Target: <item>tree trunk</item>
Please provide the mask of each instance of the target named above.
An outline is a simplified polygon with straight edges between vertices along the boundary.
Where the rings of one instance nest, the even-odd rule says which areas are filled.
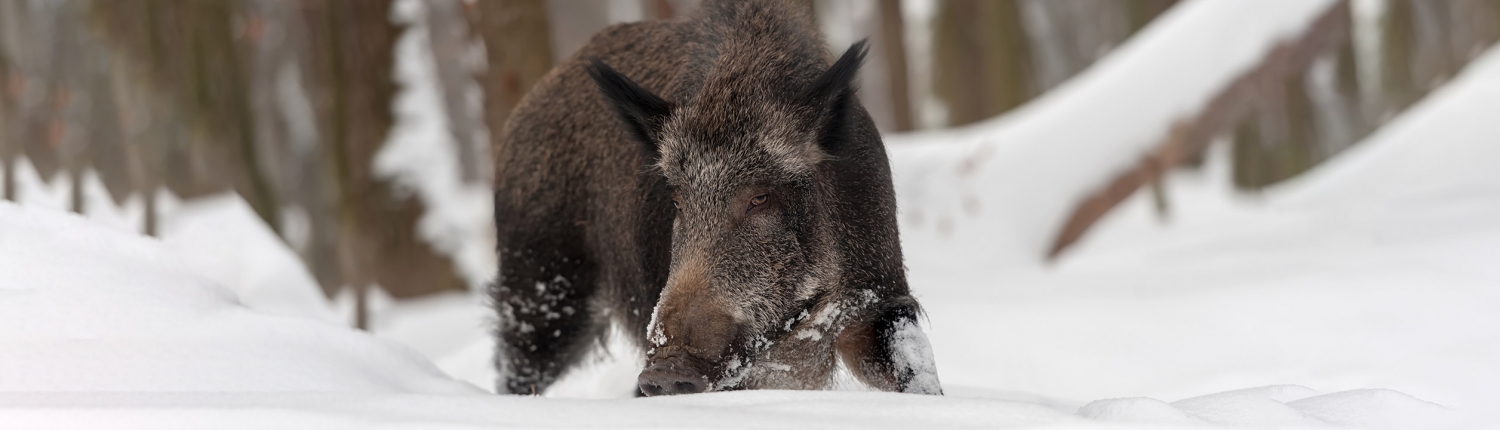
[[[894,131],[900,132],[913,130],[913,121],[908,72],[904,24],[901,8],[901,0],[879,0],[879,15],[881,20],[879,42],[883,50],[888,77],[894,126]]]
[[[473,106],[470,102],[471,93],[478,91],[476,77],[484,68],[473,53],[483,47],[482,42],[468,21],[464,9],[480,6],[467,4],[464,0],[424,0],[427,10],[425,22],[429,35],[429,42],[448,120],[449,131],[457,147],[462,181],[487,184],[492,166],[489,154],[489,143],[484,134],[483,106]]]
[[[128,55],[135,70],[141,70],[151,89],[163,95],[161,103],[139,96],[125,112],[163,103],[162,108],[151,110],[151,139],[138,139],[156,148],[146,151],[147,167],[156,167],[163,184],[185,199],[232,188],[239,192],[272,230],[279,230],[278,196],[257,149],[256,116],[250,93],[252,46],[247,44],[248,26],[243,1],[183,2],[147,0],[118,0],[93,3],[93,17],[105,30],[101,43],[110,43]]]
[[[951,0],[940,3],[936,26],[936,61],[934,89],[949,111],[947,125],[954,126],[976,122],[1018,107],[1032,96],[1031,62],[1027,39],[1022,27],[1021,14],[1017,0]]]
[[[397,196],[389,182],[373,175],[373,159],[382,147],[394,120],[391,108],[395,87],[392,74],[394,45],[398,31],[389,21],[390,3],[382,1],[328,2],[309,0],[302,3],[309,35],[308,73],[325,153],[338,188],[339,250],[343,285],[359,290],[377,284],[395,297],[401,298],[464,288],[450,260],[417,236],[416,224],[424,209],[414,196]]]
[[[478,2],[475,30],[483,39],[489,63],[481,82],[485,95],[485,122],[490,132],[492,146],[500,141],[510,113],[529,89],[550,70],[554,62],[549,26],[547,4],[546,0],[496,0]]]

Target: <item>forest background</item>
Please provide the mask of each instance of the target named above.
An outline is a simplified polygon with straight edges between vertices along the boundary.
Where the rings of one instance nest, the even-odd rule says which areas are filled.
[[[406,0],[382,1],[262,0],[30,0],[0,2],[0,162],[4,165],[3,199],[20,201],[17,175],[33,174],[68,197],[59,204],[74,212],[88,212],[87,188],[99,183],[135,230],[156,236],[163,199],[190,199],[233,190],[300,256],[327,296],[352,295],[357,309],[351,325],[368,326],[367,295],[375,287],[398,299],[480,288],[494,272],[489,213],[490,147],[508,114],[530,86],[600,29],[613,23],[678,17],[696,8],[695,0]],[[1298,175],[1350,147],[1450,78],[1500,36],[1500,0],[1350,0],[1337,3],[1308,29],[1265,55],[1258,65],[1197,112],[1160,133],[1158,150],[1076,205],[1046,254],[1056,256],[1135,189],[1151,188],[1163,217],[1173,210],[1159,179],[1169,170],[1196,168],[1209,141],[1230,141],[1233,185],[1250,193]],[[1004,114],[1063,85],[1174,6],[1174,0],[803,0],[835,51],[865,37],[874,47],[861,79],[861,98],[883,133],[892,136],[966,126]]]

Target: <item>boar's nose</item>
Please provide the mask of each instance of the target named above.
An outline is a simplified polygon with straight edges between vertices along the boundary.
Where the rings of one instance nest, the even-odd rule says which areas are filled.
[[[676,365],[673,360],[648,366],[638,377],[638,384],[641,392],[648,396],[686,394],[701,393],[707,389],[707,379],[699,373],[683,366]]]

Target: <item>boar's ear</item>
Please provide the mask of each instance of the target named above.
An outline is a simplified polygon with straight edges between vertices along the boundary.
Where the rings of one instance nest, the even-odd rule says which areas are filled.
[[[634,138],[641,142],[652,157],[658,155],[657,135],[673,108],[672,104],[647,90],[612,68],[597,58],[593,58],[585,68]]]
[[[819,113],[819,144],[824,151],[831,155],[837,155],[843,147],[855,102],[855,91],[854,80],[863,62],[868,50],[867,40],[861,40],[850,47],[833,65],[806,88],[801,97],[804,103]]]

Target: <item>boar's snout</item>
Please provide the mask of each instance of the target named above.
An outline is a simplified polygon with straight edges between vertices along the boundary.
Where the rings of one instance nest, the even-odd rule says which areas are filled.
[[[712,379],[741,338],[740,334],[742,327],[722,304],[722,299],[710,287],[709,279],[702,259],[688,259],[670,275],[654,316],[653,325],[650,329],[653,346],[647,357],[647,365],[638,378],[639,389],[648,396],[707,392],[716,381]]]
[[[675,357],[670,359],[661,360],[647,367],[638,377],[638,385],[641,392],[648,396],[702,393],[707,389],[708,383],[707,378],[701,373]]]

